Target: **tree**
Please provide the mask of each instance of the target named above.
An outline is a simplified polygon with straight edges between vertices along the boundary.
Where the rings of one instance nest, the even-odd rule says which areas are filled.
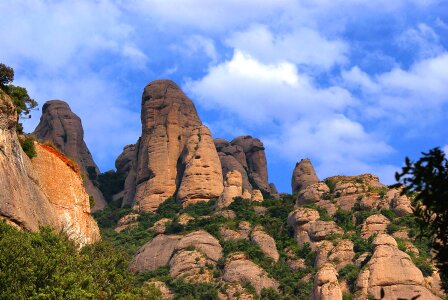
[[[23,128],[19,122],[19,118],[23,118],[24,116],[31,117],[29,115],[32,109],[36,108],[38,104],[35,100],[30,97],[26,89],[22,87],[13,85],[11,83],[14,78],[14,72],[13,68],[7,66],[1,63],[0,64],[0,88],[7,94],[11,97],[16,108],[17,114],[17,131],[22,134]]]
[[[423,157],[415,162],[406,157],[404,166],[401,173],[395,173],[396,180],[404,184],[403,193],[414,195],[413,201],[414,209],[414,213],[420,226],[420,235],[431,237],[433,248],[436,253],[435,257],[437,265],[440,270],[443,283],[443,288],[448,292],[448,190],[448,162],[443,151],[439,148],[435,148],[426,153],[422,153]]]

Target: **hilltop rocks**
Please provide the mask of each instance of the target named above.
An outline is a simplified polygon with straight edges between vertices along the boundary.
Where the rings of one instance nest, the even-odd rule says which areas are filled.
[[[219,197],[223,191],[222,174],[221,165],[209,131],[207,127],[202,126],[193,130],[187,142],[182,157],[182,161],[185,168],[181,182],[177,193],[177,197],[184,206],[193,203],[200,201],[208,201],[209,199]]]
[[[292,187],[292,194],[297,193],[307,187],[311,185],[320,182],[311,163],[310,159],[303,159],[298,163],[297,163],[293,172],[291,183]]]
[[[17,114],[11,99],[0,88],[0,187],[0,219],[4,219],[10,224],[23,229],[35,231],[39,229],[39,226],[44,224],[59,228],[57,216],[52,205],[39,186],[39,179],[33,168],[30,160],[23,151],[19,143],[16,133],[16,128]]]
[[[95,200],[94,210],[102,209],[106,204],[105,200],[102,194],[93,182],[99,173],[99,169],[93,160],[92,156],[84,141],[84,132],[80,118],[72,112],[69,106],[66,102],[58,100],[52,100],[45,103],[42,108],[42,115],[39,123],[34,132],[36,139],[43,143],[50,142],[66,155],[75,161],[85,176],[84,185],[87,191]]]
[[[330,263],[325,263],[319,270],[316,274],[314,278],[314,288],[312,298],[312,300],[342,300],[342,292],[338,280],[338,274],[334,266]]]
[[[373,243],[373,254],[366,266],[361,272],[356,283],[356,288],[355,299],[366,299],[368,295],[372,295],[376,299],[380,299],[381,289],[384,289],[384,299],[396,299],[400,298],[407,299],[411,299],[419,295],[421,299],[440,299],[424,286],[425,281],[421,271],[415,266],[409,256],[398,249],[396,241],[390,236],[386,234],[379,234],[375,239]]]
[[[100,240],[100,236],[99,229],[95,221],[90,214],[90,209],[89,196],[86,192],[82,183],[81,174],[77,173],[64,161],[59,157],[57,152],[50,147],[36,143],[36,156],[31,161],[39,179],[41,188],[48,197],[58,217],[62,229],[70,239],[76,242],[80,247]]]
[[[334,234],[343,234],[343,230],[333,221],[324,221],[318,220],[320,214],[315,210],[309,208],[299,207],[289,214],[287,222],[289,226],[290,226],[294,229],[296,241],[297,241],[299,245],[303,245],[305,243],[310,243],[313,247],[313,243],[323,240],[326,236]]]
[[[217,203],[217,208],[220,209],[228,206],[232,203],[234,198],[242,196],[242,176],[240,172],[236,170],[227,172],[224,183],[224,190]]]
[[[154,212],[160,204],[170,197],[175,196],[184,205],[219,197],[223,190],[223,185],[221,164],[209,130],[202,125],[192,101],[186,96],[174,82],[167,80],[156,80],[145,87],[142,98],[142,136],[135,145],[126,147],[116,162],[117,170],[122,173],[126,174],[125,186],[123,194],[123,205],[133,204],[134,209]]]
[[[388,218],[387,218],[381,214],[375,214],[377,215],[372,215],[367,218],[362,225],[361,232],[361,237],[365,239],[369,238],[372,235],[376,233],[383,233],[386,231],[387,227],[390,222]]]
[[[229,142],[223,139],[215,139],[214,141],[221,163],[224,175],[225,174],[230,171],[237,171],[241,173],[242,177],[243,191],[252,192],[252,189],[258,189],[267,194],[277,195],[275,186],[270,186],[268,182],[267,163],[263,144],[259,139],[248,136],[240,136]]]
[[[254,287],[258,295],[260,295],[263,288],[271,288],[278,291],[279,284],[267,274],[267,272],[251,261],[245,257],[245,255],[241,253],[235,253],[228,258],[225,267],[224,271],[223,280],[227,282],[234,283],[248,282]]]
[[[185,250],[176,253],[172,258],[169,263],[170,269],[170,276],[173,278],[182,278],[188,282],[211,282],[213,279],[213,273],[211,269],[207,268],[207,264],[211,264],[209,260],[203,253],[195,250]]]

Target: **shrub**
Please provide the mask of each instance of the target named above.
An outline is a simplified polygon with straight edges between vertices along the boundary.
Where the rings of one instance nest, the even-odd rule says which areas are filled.
[[[26,155],[31,159],[36,156],[36,152],[34,143],[34,139],[33,137],[28,135],[29,136],[25,136],[25,138],[19,140],[21,146]]]

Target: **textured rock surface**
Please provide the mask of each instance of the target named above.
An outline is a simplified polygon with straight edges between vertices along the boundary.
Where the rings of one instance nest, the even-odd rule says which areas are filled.
[[[263,228],[259,226],[256,226],[252,231],[250,237],[251,241],[258,245],[263,253],[268,257],[273,259],[276,263],[279,259],[279,255],[276,244],[275,240],[263,230]]]
[[[301,189],[298,193],[297,201],[297,205],[301,205],[319,202],[323,199],[324,195],[325,194],[330,192],[329,188],[326,184],[322,182],[318,182],[318,183],[311,184]]]
[[[172,258],[169,263],[170,269],[170,276],[173,278],[182,278],[188,282],[194,282],[198,283],[203,282],[211,282],[213,279],[213,274],[212,270],[206,267],[210,262],[204,254],[198,251],[194,250],[184,250],[176,253]]]
[[[117,231],[118,233],[130,228],[135,227],[138,225],[137,219],[138,219],[140,215],[138,214],[128,214],[119,219],[117,223],[117,227],[115,229],[116,233]]]
[[[38,230],[40,225],[50,225],[59,229],[59,225],[57,217],[52,205],[49,200],[44,194],[39,187],[39,179],[32,167],[30,160],[22,150],[15,131],[17,115],[11,100],[4,92],[0,90],[0,198],[0,218],[5,219],[9,223],[28,230]]]
[[[218,209],[226,207],[230,205],[235,197],[242,197],[242,176],[240,172],[236,170],[227,172],[224,183],[224,190],[222,194],[218,200],[217,205],[216,205]]]
[[[330,263],[325,263],[319,270],[316,274],[314,280],[314,289],[312,299],[315,300],[342,300],[342,292],[338,280],[338,274],[334,266]]]
[[[84,132],[80,118],[72,112],[69,106],[66,102],[58,100],[46,101],[42,108],[42,115],[39,123],[34,132],[35,137],[41,142],[44,143],[48,141],[52,143],[67,156],[75,161],[85,176],[84,184],[88,194],[92,196],[95,200],[94,210],[102,209],[106,204],[104,197],[97,187],[93,183],[91,179],[95,179],[96,175],[99,174],[99,170],[93,159],[91,154],[87,146],[84,141]]]
[[[273,279],[268,276],[267,272],[257,265],[251,261],[246,258],[244,254],[235,253],[228,258],[225,266],[223,278],[224,281],[234,283],[249,282],[255,289],[259,296],[262,289],[265,288],[272,288],[277,291],[279,284]]]
[[[361,237],[365,239],[369,238],[369,237],[375,233],[383,233],[386,231],[387,227],[390,222],[388,218],[387,218],[381,214],[377,214],[375,215],[369,216],[362,225],[361,232]]]
[[[320,182],[311,163],[310,159],[303,159],[298,163],[297,163],[294,169],[291,182],[292,188],[292,194],[297,193],[307,187],[311,185]]]
[[[67,234],[69,238],[81,246],[95,242],[100,240],[100,236],[99,229],[95,221],[90,214],[90,209],[89,196],[84,188],[83,183],[81,178],[81,174],[77,173],[62,160],[55,152],[55,150],[50,147],[36,143],[36,156],[32,160],[32,164],[39,178],[41,187],[53,206],[57,215],[63,231]]]
[[[275,189],[271,191],[271,187],[268,182],[267,163],[263,144],[259,139],[248,136],[240,136],[229,142],[223,139],[214,139],[216,149],[217,149],[223,170],[223,174],[225,174],[229,171],[237,170],[242,174],[243,184],[243,190],[251,192],[253,188],[260,189],[263,193],[275,195]]]
[[[132,272],[136,272],[153,271],[168,264],[170,260],[181,237],[176,235],[159,235],[139,249],[135,256],[130,264],[130,269]]]
[[[263,202],[264,198],[263,199],[263,195],[261,191],[257,189],[254,189],[252,192],[251,197],[251,201],[258,202]]]
[[[216,262],[222,257],[223,253],[221,245],[220,246],[219,241],[207,232],[203,230],[192,232],[183,237],[176,246],[176,251],[184,250],[190,247],[190,246],[203,253],[210,259]]]
[[[216,198],[220,196],[223,191],[222,173],[221,164],[212,140],[210,132],[207,127],[202,126],[193,130],[187,142],[182,157],[182,161],[185,169],[182,178],[180,186],[177,193],[177,197],[183,205],[186,205],[200,201],[207,201],[212,198]]]
[[[424,278],[421,272],[413,263],[409,256],[397,248],[397,242],[390,236],[386,234],[379,234],[375,239],[373,243],[373,255],[365,267],[360,274],[356,283],[356,290],[355,299],[366,299],[369,294],[376,299],[380,299],[381,289],[384,289],[385,299],[410,299],[419,295],[421,299],[440,299],[424,286],[425,282]]]

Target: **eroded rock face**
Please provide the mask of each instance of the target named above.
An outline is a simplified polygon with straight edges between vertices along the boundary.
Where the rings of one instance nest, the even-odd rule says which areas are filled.
[[[181,237],[177,235],[164,235],[162,234],[157,236],[138,250],[135,256],[130,264],[129,268],[131,272],[136,272],[153,271],[168,264],[170,260]]]
[[[377,214],[375,215],[369,216],[362,225],[361,232],[361,237],[365,239],[369,238],[369,237],[375,233],[383,233],[386,231],[387,227],[390,222],[388,218],[387,218],[381,214]]]
[[[213,272],[211,269],[207,268],[207,264],[214,263],[207,258],[204,254],[196,250],[183,250],[176,253],[172,258],[169,263],[170,267],[170,276],[173,278],[181,278],[188,282],[194,282],[198,283],[205,282],[211,282],[213,279]]]
[[[314,278],[314,287],[312,300],[342,300],[342,293],[341,288],[338,281],[338,274],[334,266],[330,263],[325,263],[319,270],[316,274]]]
[[[263,193],[272,195],[274,197],[277,195],[275,187],[270,186],[268,182],[267,163],[263,144],[259,139],[248,136],[240,136],[229,142],[223,139],[215,139],[214,141],[216,149],[217,149],[223,170],[223,174],[226,174],[227,172],[236,170],[240,172],[242,176],[243,188],[243,192],[252,192],[252,189],[260,189]]]
[[[267,272],[257,265],[251,261],[246,258],[244,254],[236,253],[228,257],[225,267],[224,271],[223,280],[227,282],[234,283],[249,282],[255,289],[259,296],[263,288],[271,288],[278,291],[279,284],[273,279],[268,276]]]
[[[52,143],[67,156],[74,160],[85,175],[84,184],[88,194],[92,196],[95,200],[95,205],[92,210],[98,210],[105,207],[106,202],[100,190],[94,185],[93,181],[100,172],[97,166],[93,160],[92,156],[87,146],[84,141],[84,132],[80,118],[72,112],[69,106],[66,102],[58,100],[46,101],[42,108],[42,115],[39,123],[34,132],[36,139],[43,143],[50,141]]]
[[[263,230],[263,228],[259,226],[256,226],[252,231],[250,237],[251,241],[258,245],[263,253],[268,257],[272,259],[276,262],[277,262],[279,258],[279,254],[277,248],[275,240]]]
[[[424,286],[425,282],[424,278],[421,272],[413,263],[409,256],[397,248],[397,244],[394,238],[386,234],[379,234],[375,239],[373,243],[373,254],[366,266],[361,272],[357,280],[355,298],[358,299],[366,299],[368,295],[372,295],[376,299],[380,299],[382,288],[384,291],[384,299],[388,300],[401,298],[402,299],[413,299],[413,297],[420,296],[420,299],[440,299]]]
[[[39,186],[39,179],[32,165],[30,160],[23,151],[18,140],[15,129],[17,117],[16,111],[11,99],[0,88],[0,194],[0,218],[5,220],[10,224],[23,229],[35,231],[43,224],[52,226],[60,230],[58,219],[51,203]]]
[[[89,196],[84,188],[82,181],[81,174],[76,172],[61,159],[53,148],[36,143],[35,147],[37,156],[32,159],[32,164],[38,176],[41,188],[48,197],[57,215],[63,230],[71,240],[75,241],[80,247],[100,240],[100,236],[99,229],[96,222],[90,214],[90,209]]]
[[[234,198],[242,196],[242,176],[240,172],[236,170],[227,172],[226,177],[224,183],[224,190],[217,203],[217,208],[220,209],[228,206],[232,203]]]
[[[301,191],[310,185],[315,184],[319,182],[319,180],[311,163],[309,159],[306,158],[297,163],[293,172],[291,183],[292,187],[292,194],[297,193]]]
[[[221,166],[210,132],[207,127],[202,126],[194,130],[189,137],[182,156],[182,161],[185,168],[177,194],[177,198],[184,206],[190,204],[200,201],[207,201],[212,198],[216,198],[220,196],[223,191],[222,173]]]

